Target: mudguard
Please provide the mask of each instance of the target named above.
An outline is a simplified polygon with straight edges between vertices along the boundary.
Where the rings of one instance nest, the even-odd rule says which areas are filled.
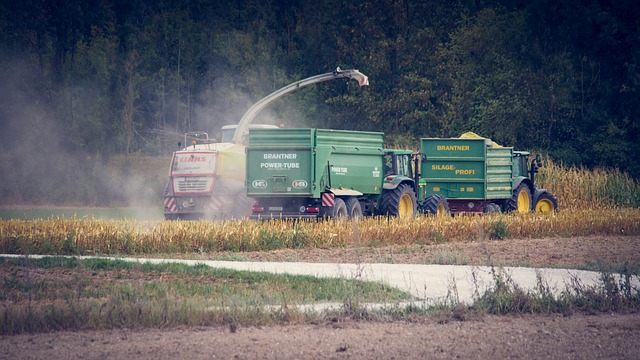
[[[383,185],[383,189],[386,190],[392,190],[396,188],[401,184],[408,181],[412,183],[413,183],[413,179],[405,176],[399,175],[395,175],[389,182],[387,179],[388,177],[384,179]]]
[[[532,196],[532,200],[533,200],[532,204],[536,204],[539,198],[542,194],[547,194],[547,193],[553,196],[552,192],[551,194],[547,189],[536,189],[533,195]],[[555,196],[554,197],[555,199]]]

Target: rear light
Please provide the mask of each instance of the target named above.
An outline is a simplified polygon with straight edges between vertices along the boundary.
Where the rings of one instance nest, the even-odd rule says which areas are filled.
[[[260,213],[264,212],[264,207],[259,206],[256,206],[252,207],[252,212],[255,213]]]
[[[392,181],[393,179],[393,177],[391,176],[389,176],[385,178],[385,181]]]
[[[320,209],[319,207],[306,207],[305,212],[308,213],[319,213]]]

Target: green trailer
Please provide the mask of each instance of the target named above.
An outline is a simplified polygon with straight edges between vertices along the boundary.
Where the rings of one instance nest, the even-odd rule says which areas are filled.
[[[499,201],[511,197],[511,192],[513,148],[494,145],[489,139],[451,139],[423,138],[421,142],[422,163],[421,161],[422,177],[426,184],[424,188],[426,196],[437,194],[447,199],[452,212],[467,211],[486,211],[490,209],[485,207],[495,200]]]
[[[430,214],[442,214],[468,212],[553,211],[557,210],[557,200],[546,190],[536,188],[534,177],[540,163],[539,157],[528,164],[528,153],[497,145],[490,140],[476,136],[471,138],[421,138],[421,152],[384,149],[384,137],[383,133],[321,129],[250,129],[246,156],[247,160],[247,195],[255,200],[251,218],[279,218],[358,217],[372,215],[390,215],[405,218],[413,217],[418,212]]]
[[[303,129],[250,129],[246,156],[247,162],[247,195],[255,200],[252,218],[306,218],[329,217],[357,217],[385,213],[403,216],[414,216],[417,206],[413,182],[410,176],[393,174],[392,167],[404,169],[411,164],[411,152],[404,151],[397,155],[384,148],[384,134],[376,132],[369,132],[307,128]]]
[[[512,211],[527,212],[532,210],[548,212],[557,210],[557,201],[546,189],[537,189],[534,178],[540,164],[539,156],[528,165],[528,152],[516,151],[511,147],[503,147],[488,139],[469,133],[460,138],[421,138],[420,166],[421,170],[421,197],[439,205],[437,212],[508,212]],[[434,212],[433,207],[422,207],[427,212]]]

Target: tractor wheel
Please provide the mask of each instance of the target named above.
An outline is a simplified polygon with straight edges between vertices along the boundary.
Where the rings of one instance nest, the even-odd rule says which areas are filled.
[[[526,184],[521,184],[514,192],[512,197],[505,204],[505,211],[510,212],[517,211],[521,213],[526,213],[530,212],[532,207],[531,194],[530,190]]]
[[[535,212],[550,213],[557,211],[558,206],[556,198],[550,193],[546,192],[542,192],[536,197],[535,202],[534,208]]]
[[[396,216],[402,219],[407,219],[415,216],[417,208],[416,196],[411,186],[406,184],[402,184],[392,190],[388,190],[383,192],[380,205],[381,213],[384,215]]]
[[[332,218],[343,219],[347,219],[349,214],[347,210],[347,206],[343,200],[339,198],[335,198],[335,202],[333,207],[329,214],[329,217]]]
[[[352,197],[348,197],[345,201],[347,212],[349,216],[349,218],[353,220],[359,221],[363,218],[362,208],[360,203],[357,199]]]
[[[447,199],[443,196],[438,194],[434,194],[427,197],[423,203],[422,208],[425,214],[432,215],[440,217],[447,215],[451,212],[450,211]]]

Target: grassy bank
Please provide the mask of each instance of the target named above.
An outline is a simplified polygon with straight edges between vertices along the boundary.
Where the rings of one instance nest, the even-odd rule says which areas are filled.
[[[181,326],[206,326],[227,325],[232,333],[240,326],[255,326],[329,321],[360,320],[392,321],[397,320],[419,321],[427,315],[458,320],[490,314],[524,314],[634,312],[640,310],[640,292],[631,285],[635,276],[623,271],[620,278],[602,272],[602,286],[585,286],[576,281],[557,294],[539,277],[537,289],[525,291],[512,282],[500,269],[494,269],[493,286],[486,291],[478,292],[472,304],[459,303],[454,300],[427,306],[406,293],[379,284],[353,279],[325,279],[308,276],[296,276],[216,269],[203,265],[190,266],[172,263],[156,264],[127,262],[119,260],[47,257],[43,258],[0,258],[0,273],[4,274],[0,288],[0,335],[68,330],[74,331],[116,328],[159,328]],[[329,302],[341,304],[338,308],[325,312],[303,311],[296,305]],[[363,304],[376,302],[398,305],[375,309]],[[451,284],[451,291],[455,293],[455,284]]]
[[[413,300],[409,294],[380,284],[352,279],[333,279],[217,269],[202,265],[191,266],[173,263],[157,264],[142,264],[117,260],[44,257],[39,259],[29,258],[0,258],[0,272],[4,275],[0,286],[0,334],[14,334],[26,332],[45,332],[57,330],[80,330],[121,327],[168,327],[182,325],[256,325],[307,321],[311,315],[298,311],[296,305],[323,302],[344,303],[378,302],[389,303]]]

